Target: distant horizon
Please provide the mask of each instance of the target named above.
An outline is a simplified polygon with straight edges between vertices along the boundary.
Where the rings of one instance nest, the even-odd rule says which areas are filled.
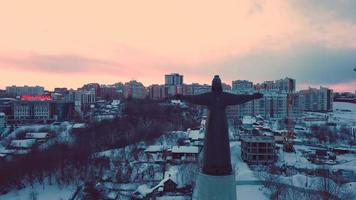
[[[165,74],[162,75],[162,82],[146,83],[139,80],[141,79],[120,80],[115,81],[117,82],[111,82],[103,83],[96,81],[83,82],[83,83],[73,87],[64,85],[60,85],[52,87],[44,86],[46,85],[34,84],[12,84],[1,87],[0,88],[1,89],[6,91],[6,87],[11,86],[27,86],[32,87],[39,86],[43,87],[47,91],[54,91],[55,88],[62,88],[73,89],[75,90],[82,87],[83,85],[91,83],[97,83],[100,85],[112,85],[118,83],[125,83],[134,80],[140,82],[146,87],[155,84],[163,85],[164,83],[164,76]],[[310,85],[300,84],[299,85],[298,80],[292,77],[288,77],[289,78],[295,79],[296,81],[296,91],[303,90],[310,88],[315,88],[326,87],[333,90],[335,92],[340,92],[338,93],[347,92],[353,93],[356,92],[351,90],[349,91],[344,91],[336,90],[332,87],[329,86],[331,85]],[[287,78],[287,77],[283,77],[272,80],[264,80],[259,82],[255,82],[251,80],[247,79],[235,79],[228,82],[224,81],[222,78],[222,82],[231,86],[232,86],[232,81],[239,80],[245,80],[253,82],[253,84],[263,83],[265,81],[273,81],[282,79]],[[202,84],[206,84],[211,85],[211,81],[209,82],[188,82],[185,80],[186,76],[184,74],[180,74],[184,76],[184,84],[191,84],[195,83]],[[171,73],[166,73],[169,74]]]
[[[223,81],[229,83],[234,79],[248,79],[254,82],[261,82],[265,80],[275,80],[281,77],[292,77],[296,79],[300,88],[324,86],[339,91],[354,91],[356,87],[356,72],[354,68],[356,64],[356,1],[352,0],[335,1],[331,0],[277,0],[271,1],[259,0],[183,1],[179,0],[131,1],[109,0],[104,2],[79,0],[75,1],[44,0],[32,1],[11,0],[2,2],[0,8],[1,35],[0,40],[0,88],[9,85],[42,85],[49,89],[59,86],[74,88],[88,82],[96,82],[105,84],[136,79],[145,84],[164,82],[162,74],[173,71],[186,75],[186,82],[196,82],[209,84],[214,74],[220,74]]]

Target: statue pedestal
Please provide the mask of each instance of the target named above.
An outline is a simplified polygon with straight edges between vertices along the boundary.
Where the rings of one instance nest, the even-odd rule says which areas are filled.
[[[199,173],[197,180],[196,186],[194,190],[193,196],[192,200],[236,200],[236,187],[235,174],[233,173],[232,175],[226,176],[216,176],[208,175],[201,173]]]

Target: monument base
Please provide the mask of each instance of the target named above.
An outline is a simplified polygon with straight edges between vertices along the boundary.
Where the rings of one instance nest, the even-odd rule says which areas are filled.
[[[235,174],[230,175],[226,176],[216,176],[208,175],[201,173],[199,173],[196,184],[196,186],[193,193],[193,200],[236,200],[236,187]]]

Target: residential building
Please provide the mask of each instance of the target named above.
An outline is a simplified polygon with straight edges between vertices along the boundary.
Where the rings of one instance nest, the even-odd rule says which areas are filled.
[[[265,81],[261,84],[257,84],[254,86],[256,90],[265,90],[274,91],[291,93],[295,92],[296,88],[296,80],[291,78],[286,77],[286,78],[278,80],[272,81]]]
[[[97,83],[87,83],[89,84],[85,84],[80,90],[91,91],[92,89],[95,93],[95,97],[100,97],[101,95],[101,86]]]
[[[328,112],[329,112],[333,110],[333,91],[330,89],[322,87],[319,88],[321,89],[311,88],[307,89],[309,90],[303,90],[299,92],[300,97],[302,102],[304,102],[304,107],[302,108],[306,111]]]
[[[15,101],[14,104],[14,119],[17,120],[49,120],[51,116],[50,101]]]
[[[109,100],[119,99],[120,98],[120,94],[118,92],[116,87],[114,86],[116,85],[102,85],[101,88],[101,96],[100,96],[102,99]]]
[[[44,87],[38,86],[10,86],[6,87],[6,92],[11,95],[21,96],[26,95],[43,95],[44,93]]]
[[[169,74],[165,75],[165,85],[182,85],[183,83],[183,75],[181,75],[177,73],[171,73],[173,74]]]
[[[145,87],[142,83],[135,80],[132,80],[132,81],[125,83],[124,88],[124,94],[125,98],[129,98],[129,97],[133,98],[142,99],[146,98],[147,94],[147,91]]]
[[[253,84],[254,83],[246,80],[234,80],[236,81],[232,81],[232,92],[237,94],[246,93],[252,93],[250,92],[254,91]]]
[[[275,144],[273,136],[244,136],[242,137],[241,138],[241,156],[243,160],[249,164],[262,164],[266,165],[274,163],[277,159],[277,157],[275,149]]]

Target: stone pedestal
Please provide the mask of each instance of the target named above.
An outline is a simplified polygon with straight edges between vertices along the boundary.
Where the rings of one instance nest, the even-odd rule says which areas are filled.
[[[194,190],[193,196],[193,200],[236,200],[236,189],[235,174],[230,175],[226,176],[216,176],[208,175],[201,173],[199,173],[195,189]]]

